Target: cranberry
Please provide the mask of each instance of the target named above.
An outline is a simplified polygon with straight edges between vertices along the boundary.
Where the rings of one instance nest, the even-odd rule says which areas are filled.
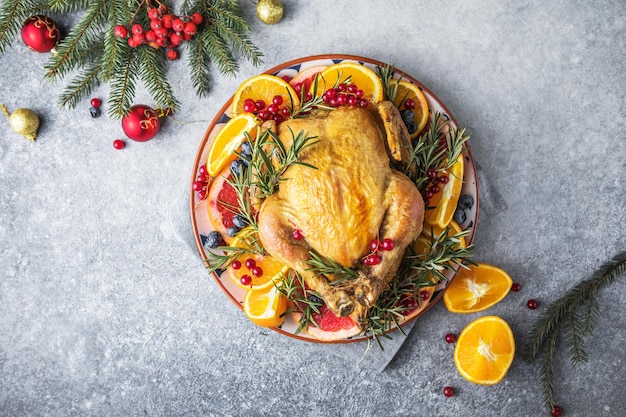
[[[123,140],[117,139],[113,141],[113,147],[118,150],[120,150],[124,148],[126,144]]]
[[[101,105],[101,100],[97,98],[92,98],[90,102],[91,106],[97,108],[99,108]]]
[[[533,310],[537,308],[537,304],[538,304],[536,300],[532,299],[531,299],[527,301],[527,308]]]
[[[563,409],[559,406],[554,406],[554,407],[551,411],[551,416],[554,417],[561,417],[563,414]]]
[[[254,259],[248,258],[245,262],[245,264],[246,268],[251,269],[255,267],[256,265],[256,263]]]
[[[363,262],[365,265],[369,265],[372,266],[377,265],[381,262],[381,258],[380,255],[374,253],[374,254],[369,255],[365,258]]]
[[[277,106],[279,106],[283,104],[283,97],[279,95],[277,95],[273,97],[272,102],[274,104]]]
[[[518,283],[513,283],[511,289],[511,290],[515,292],[519,292],[521,289],[521,285]]]
[[[198,171],[200,175],[208,175],[208,170],[206,166],[207,165],[201,165]]]
[[[262,100],[257,100],[255,103],[257,110],[261,110],[265,108],[266,107],[266,103]]]
[[[431,168],[426,171],[426,174],[429,179],[433,179],[435,178],[437,174],[436,170]]]
[[[337,90],[340,92],[345,92],[347,89],[347,85],[343,83],[337,86]]]
[[[240,279],[240,283],[245,286],[251,285],[252,281],[252,279],[249,275],[245,274]]]
[[[358,106],[362,108],[367,108],[368,106],[368,101],[365,99],[360,99],[358,102]]]
[[[203,18],[202,14],[198,13],[194,13],[191,17],[191,20],[194,24],[199,25],[203,22]]]
[[[443,175],[438,177],[438,182],[444,185],[448,183],[449,182],[449,178],[447,176]]]
[[[352,107],[354,107],[358,104],[358,100],[356,96],[349,96],[347,99],[347,104]]]
[[[169,60],[177,60],[179,59],[179,55],[178,51],[174,49],[169,49],[171,50],[168,50],[166,55]]]
[[[300,240],[303,238],[303,234],[301,230],[297,229],[294,229],[292,232],[292,237],[296,240]]]
[[[231,263],[231,267],[235,270],[236,270],[240,269],[242,265],[240,261],[238,260],[236,260]]]
[[[207,175],[205,174],[200,174],[196,177],[196,181],[199,181],[205,183],[207,182]]]
[[[266,121],[271,119],[271,113],[267,110],[263,109],[265,110],[260,110],[257,115],[261,120]]]
[[[194,191],[198,191],[202,190],[205,186],[205,183],[201,181],[195,181],[193,184],[193,189]]]
[[[207,198],[208,194],[206,189],[203,189],[197,192],[198,199],[203,200]]]
[[[370,250],[373,252],[377,251],[380,244],[379,240],[377,239],[375,239],[371,241],[369,245]]]
[[[404,108],[407,109],[411,110],[415,108],[415,101],[412,99],[409,98],[405,100],[404,104]]]
[[[114,29],[114,35],[119,38],[124,39],[128,36],[128,31],[126,27],[122,25],[116,25]]]
[[[447,386],[443,388],[443,394],[447,397],[452,397],[455,393],[455,391],[453,387]]]
[[[284,121],[284,117],[282,115],[278,114],[274,114],[272,117],[273,120],[275,121],[277,125],[283,122]]]
[[[282,107],[280,112],[281,114],[282,115],[287,118],[291,116],[291,110],[287,107]]]
[[[355,85],[357,84],[351,84],[347,86],[347,91],[350,93],[355,94],[358,89],[359,88]]]
[[[387,238],[383,240],[381,244],[383,250],[388,251],[392,250],[394,247],[394,242],[392,239],[388,238]]]
[[[279,106],[273,103],[269,105],[268,104],[267,109],[270,113],[274,114],[278,113],[279,109]]]
[[[337,105],[340,106],[345,105],[347,102],[347,95],[345,94],[339,94],[336,99],[337,101]]]
[[[263,271],[261,267],[257,266],[256,266],[251,269],[252,274],[257,277],[261,277],[263,275]]]
[[[362,98],[364,95],[364,91],[360,89],[356,91],[356,94],[355,92],[357,98]]]
[[[423,290],[421,291],[420,292],[420,296],[421,300],[425,301],[429,299],[430,295],[429,291]]]
[[[438,185],[433,185],[430,187],[430,191],[431,190],[433,194],[437,194],[440,190],[440,189]]]
[[[287,75],[281,77],[284,81],[288,83],[290,82],[292,78]]]
[[[433,197],[434,193],[433,195],[433,192],[429,189],[425,191],[424,194],[425,199],[429,199]]]
[[[445,341],[450,344],[455,342],[456,340],[456,335],[451,333],[449,333],[445,335]]]

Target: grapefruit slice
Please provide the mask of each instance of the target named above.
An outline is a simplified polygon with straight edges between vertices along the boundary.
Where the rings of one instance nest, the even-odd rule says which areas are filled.
[[[324,341],[334,341],[346,339],[357,335],[362,332],[350,317],[337,317],[326,305],[322,305],[319,309],[320,313],[314,312],[312,317],[318,325],[310,324],[304,331],[316,339]],[[292,313],[297,323],[302,319],[302,313],[295,311]]]

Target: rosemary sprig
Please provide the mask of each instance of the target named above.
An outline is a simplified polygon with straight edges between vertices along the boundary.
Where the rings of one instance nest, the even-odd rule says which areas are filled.
[[[313,251],[308,251],[311,257],[307,264],[311,265],[308,269],[319,275],[331,275],[336,278],[329,284],[335,285],[341,282],[352,279],[356,279],[359,275],[358,270],[344,266],[327,257],[322,256]]]
[[[383,91],[384,99],[395,103],[397,94],[398,88],[399,83],[403,77],[401,76],[396,80],[393,79],[394,73],[394,66],[387,64],[384,66],[377,66],[376,71],[382,83],[383,87]]]
[[[298,334],[304,330],[307,330],[309,325],[319,326],[314,317],[315,313],[319,314],[323,301],[318,293],[310,289],[306,289],[304,279],[297,271],[293,270],[285,278],[276,284],[277,288],[288,300],[292,301],[293,307],[291,307],[283,314],[286,315],[294,311],[300,312],[302,316],[294,333]]]
[[[588,279],[584,280],[568,291],[560,298],[549,305],[542,314],[532,330],[532,335],[526,354],[528,360],[533,362],[537,357],[541,357],[541,379],[546,407],[551,411],[555,407],[553,382],[554,368],[554,358],[559,336],[565,333],[565,341],[568,346],[571,362],[575,366],[587,360],[587,356],[583,339],[593,331],[599,312],[599,305],[597,298],[600,291],[615,282],[617,278],[626,272],[626,252],[621,252],[612,259],[599,267]]]
[[[312,98],[307,99],[307,95],[309,92],[306,88],[302,88],[300,95],[300,108],[291,108],[291,118],[301,118],[309,116],[312,111],[333,111],[335,108],[324,103],[323,99],[321,94],[318,94],[320,76],[316,74],[311,85],[310,93]],[[290,91],[288,91],[291,100],[289,101],[293,102],[293,98]]]
[[[231,175],[226,180],[227,183],[232,186],[235,191],[237,198],[237,203],[233,205],[226,202],[221,202],[227,209],[235,214],[242,216],[247,224],[255,231],[258,230],[257,217],[252,207],[252,204],[250,192],[250,185],[252,182],[251,171],[249,168],[238,172],[231,171]],[[238,154],[241,158],[245,160],[244,156]],[[249,135],[246,131],[246,135],[249,139]],[[246,160],[249,166],[250,161]]]
[[[206,251],[207,256],[205,260],[209,265],[207,268],[210,274],[220,269],[225,269],[234,261],[246,254],[256,254],[257,250],[249,248],[228,246],[219,246],[213,251]]]

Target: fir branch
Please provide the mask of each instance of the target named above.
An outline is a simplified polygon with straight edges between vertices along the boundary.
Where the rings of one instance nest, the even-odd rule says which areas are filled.
[[[151,48],[140,48],[140,65],[139,76],[148,90],[151,96],[159,107],[178,111],[180,106],[179,102],[174,96],[171,86],[166,78],[164,64],[165,60],[163,49],[157,50]]]
[[[110,81],[110,91],[109,100],[110,106],[108,114],[119,118],[126,115],[132,105],[132,99],[135,94],[135,85],[137,74],[137,66],[133,65],[135,60],[136,50],[131,48],[126,48],[121,51],[119,65],[117,65]]]
[[[82,10],[86,9],[90,6],[91,2],[90,0],[47,0],[47,7],[51,11],[57,13],[73,13]]]
[[[203,39],[208,35],[208,31],[198,36],[192,38],[188,43],[186,50],[188,51],[190,74],[192,85],[198,96],[201,97],[207,96],[210,91],[210,67],[211,61],[209,53],[209,49],[204,46],[208,43]]]
[[[59,98],[59,104],[63,107],[75,107],[78,102],[83,98],[87,96],[98,86],[99,82],[98,76],[101,69],[101,65],[93,65],[82,70],[79,74],[75,76],[72,82],[64,89]]]
[[[111,3],[105,28],[104,39],[104,45],[102,51],[102,68],[101,77],[102,81],[107,82],[110,80],[114,72],[115,68],[119,68],[123,64],[119,62],[122,50],[128,47],[126,40],[118,38],[114,33],[114,29],[116,25],[125,23],[125,19],[130,12],[129,5],[127,0],[111,0]]]
[[[584,349],[583,337],[591,332],[597,319],[599,308],[597,297],[601,289],[608,287],[620,276],[626,272],[626,252],[621,252],[612,259],[599,267],[590,278],[583,280],[546,308],[533,328],[530,342],[526,352],[527,360],[532,361],[541,356],[541,379],[543,387],[545,404],[550,410],[554,408],[553,371],[553,362],[556,351],[556,342],[560,334],[566,330],[570,332],[565,341],[568,346],[572,361],[574,365],[587,360],[587,355]]]

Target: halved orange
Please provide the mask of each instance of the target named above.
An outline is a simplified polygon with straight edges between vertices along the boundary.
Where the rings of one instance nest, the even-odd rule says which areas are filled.
[[[464,167],[464,156],[462,152],[449,169],[443,171],[448,177],[448,182],[441,187],[440,191],[431,198],[428,205],[435,207],[425,211],[424,222],[429,225],[437,226],[444,228],[450,223],[452,219],[457,206],[463,183]]]
[[[410,134],[411,139],[416,138],[426,125],[429,118],[429,107],[426,99],[422,91],[417,85],[401,79],[397,86],[397,92],[394,101],[394,103],[398,109],[403,110],[405,109],[405,103],[407,99],[413,100],[415,106],[412,110],[414,114],[414,118],[413,119],[417,126],[417,128],[414,132]]]
[[[320,96],[329,88],[333,88],[343,83],[355,84],[360,89],[364,91],[363,98],[375,103],[377,103],[383,100],[383,86],[381,80],[375,72],[367,67],[353,62],[343,62],[329,66],[319,74],[318,83],[317,95]]]
[[[509,292],[513,282],[509,275],[503,270],[495,266],[484,263],[477,263],[477,265],[470,265],[466,267],[469,269],[461,268],[450,284],[447,287],[444,294],[444,302],[448,310],[455,313],[472,313],[484,310],[494,305],[503,299]]]
[[[281,78],[268,74],[260,74],[249,79],[240,85],[235,94],[231,106],[231,111],[232,115],[245,114],[244,107],[244,103],[246,99],[252,99],[253,101],[262,100],[268,105],[272,103],[274,96],[281,96],[283,100],[283,106],[289,108],[297,109],[300,105],[300,101],[298,95],[290,84]]]
[[[244,299],[243,308],[244,312],[249,319],[256,324],[263,327],[276,327],[281,325],[285,319],[284,314],[287,308],[287,298],[273,285],[263,287],[253,288],[247,292]]]
[[[228,121],[224,127],[218,132],[211,146],[207,160],[207,168],[209,175],[214,176],[224,169],[230,162],[234,161],[238,157],[235,153],[246,139],[246,131],[250,136],[253,141],[256,137],[256,127],[262,122],[257,117],[250,113],[246,113],[234,117]]]
[[[257,288],[272,286],[276,282],[284,278],[289,269],[286,265],[270,255],[262,255],[255,253],[242,254],[237,260],[238,264],[232,261],[227,270],[231,279],[240,287],[247,290]],[[229,246],[250,249],[256,248],[260,244],[258,233],[248,227],[241,230],[234,238]]]
[[[477,319],[467,325],[461,333],[456,343],[454,354],[454,361],[458,371],[467,380],[474,383],[484,385],[494,385],[502,381],[506,375],[514,358],[515,350],[515,340],[511,329],[507,322],[496,316],[486,316]]]

